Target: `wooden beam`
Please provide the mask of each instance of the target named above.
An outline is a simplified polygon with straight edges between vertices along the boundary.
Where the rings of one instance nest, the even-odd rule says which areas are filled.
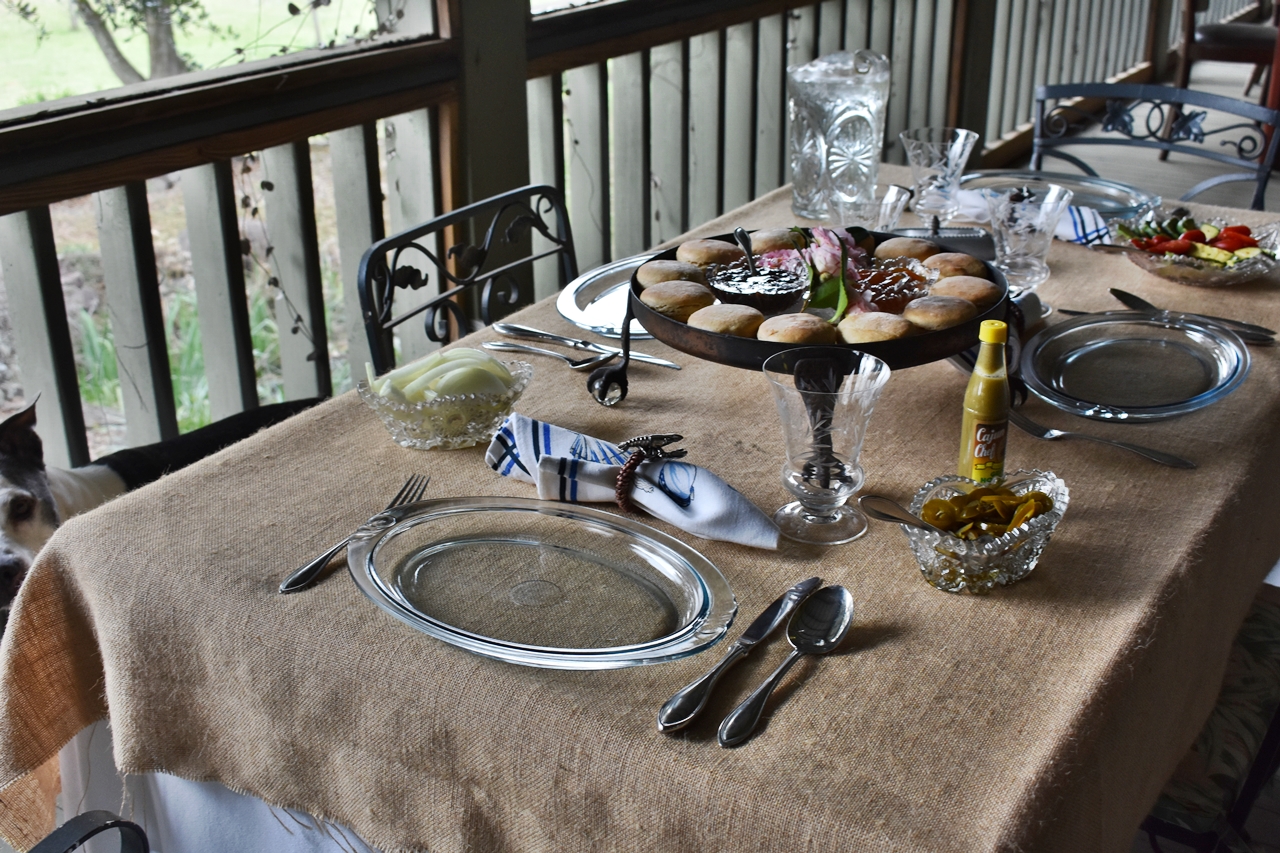
[[[178,430],[163,311],[160,296],[145,183],[135,182],[94,194],[108,309],[126,419],[126,440],[133,447],[178,437]]]
[[[954,21],[954,37],[951,53],[951,68],[947,120],[949,126],[969,129],[983,135],[987,125],[988,99],[992,75],[993,49],[996,20],[996,3],[985,0],[957,0]]]
[[[40,393],[44,402],[38,413],[38,433],[42,436],[46,462],[63,468],[84,465],[90,461],[74,357],[68,326],[50,214],[47,206],[0,217],[0,255],[26,400],[31,401]]]
[[[285,394],[288,399],[331,396],[332,392],[324,302],[314,204],[309,141],[303,140],[263,150],[264,182],[262,187],[271,255],[265,261],[276,279],[275,310]]]
[[[744,3],[740,0],[644,0],[644,2],[606,3],[537,16],[531,20],[528,33],[528,75],[534,77],[590,64],[701,34],[777,15],[803,4],[803,0],[760,0]]]
[[[234,184],[229,160],[182,171],[181,178],[199,317],[212,420],[218,420],[258,406],[255,375]]]
[[[0,215],[33,207],[225,159],[254,151],[416,109],[422,109],[457,96],[456,83],[450,82],[345,106],[335,107],[234,132],[216,132],[192,141],[153,150],[131,151],[116,159],[80,163],[64,171],[41,178],[35,178],[0,188]]]

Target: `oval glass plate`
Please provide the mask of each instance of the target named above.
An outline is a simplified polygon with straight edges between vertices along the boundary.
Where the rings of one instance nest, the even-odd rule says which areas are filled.
[[[1026,170],[981,170],[961,176],[961,190],[995,189],[1000,190],[1049,184],[1055,184],[1073,191],[1072,205],[1094,208],[1106,220],[1128,219],[1141,216],[1159,206],[1162,198],[1130,185],[1089,175]]]
[[[378,514],[354,535],[348,548],[349,569],[358,587],[383,610],[430,636],[480,655],[527,666],[588,670],[617,668],[676,659],[696,653],[724,636],[736,613],[736,600],[727,582],[713,564],[695,550],[655,529],[606,512],[576,505],[515,498],[475,497],[421,502]]]
[[[1149,421],[1188,413],[1215,403],[1239,387],[1250,370],[1250,358],[1244,343],[1232,332],[1203,320],[1179,314],[1154,315],[1142,312],[1115,312],[1078,317],[1045,329],[1025,344],[1021,359],[1021,375],[1033,392],[1063,411],[1096,419],[1119,421]]]
[[[563,317],[579,327],[610,338],[620,338],[627,307],[627,300],[632,273],[643,263],[653,257],[653,252],[614,261],[583,274],[565,286],[557,298],[557,309]],[[636,339],[651,339],[652,337],[639,322],[631,322],[631,338]]]

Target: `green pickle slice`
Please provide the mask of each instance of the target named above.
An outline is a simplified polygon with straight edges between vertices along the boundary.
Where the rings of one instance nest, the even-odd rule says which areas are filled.
[[[974,540],[983,535],[1000,536],[1023,525],[1032,519],[1051,510],[1053,506],[1052,499],[1039,490],[1019,495],[1002,486],[982,486],[966,494],[954,496],[948,499],[937,498],[925,502],[921,510],[921,518],[933,527],[963,539]]]

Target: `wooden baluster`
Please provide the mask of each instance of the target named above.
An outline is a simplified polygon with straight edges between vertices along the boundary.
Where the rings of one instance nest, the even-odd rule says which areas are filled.
[[[529,141],[530,183],[550,185],[564,191],[564,120],[561,75],[557,73],[529,80],[527,84],[527,99],[529,106]],[[562,286],[560,267],[557,257],[548,257],[534,262],[533,269],[534,296],[540,300],[554,293]],[[532,236],[534,250],[540,252],[551,248],[550,242],[536,233]]]
[[[649,61],[647,52],[639,51],[609,60],[608,65],[613,94],[611,106],[609,137],[613,149],[612,200],[612,256],[621,258],[640,253],[655,243],[650,226],[650,164],[648,123],[649,95]]]
[[[373,362],[365,330],[357,285],[359,263],[364,253],[372,244],[385,236],[376,123],[369,123],[329,133],[329,137],[344,305],[346,311],[348,331],[348,356],[353,382],[359,380],[364,362]]]
[[[87,464],[90,460],[72,346],[68,327],[49,207],[38,207],[0,217],[0,256],[25,397],[28,403],[41,393],[42,403],[38,411],[38,431],[42,438],[46,463],[65,468]]]
[[[168,353],[165,323],[159,289],[145,182],[136,182],[94,194],[106,295],[126,421],[126,437],[130,446],[143,445],[177,437],[178,429]]]
[[[752,199],[753,172],[755,24],[747,23],[729,27],[725,33],[725,66],[723,118],[724,126],[723,171],[723,208],[727,210],[741,206]]]
[[[786,102],[784,93],[786,24],[784,14],[758,20],[757,27],[755,162],[753,193],[757,197],[783,184],[783,161],[786,149],[784,114]]]
[[[723,92],[721,50],[722,38],[719,30],[689,38],[687,54],[688,105],[687,224],[691,227],[708,221],[721,213],[721,144],[720,129],[721,119],[720,100]]]
[[[569,198],[567,203],[574,239],[579,269],[588,270],[607,262],[609,249],[609,197],[607,127],[605,120],[607,110],[604,62],[572,69],[565,73],[567,134],[566,145],[569,162]]]
[[[258,405],[252,345],[249,324],[240,233],[237,223],[237,202],[230,161],[221,161],[183,171],[181,180],[191,252],[205,367],[208,383],[212,420],[218,420]]]
[[[817,54],[821,56],[840,51],[843,37],[844,27],[843,15],[844,7],[842,0],[824,0],[818,7],[817,40],[818,38]]]
[[[420,109],[384,120],[385,157],[387,176],[388,231],[393,234],[430,220],[439,213],[435,165],[436,139],[431,109]],[[431,283],[419,290],[397,290],[395,297],[397,314],[421,304],[444,289],[438,272],[426,258],[413,252],[407,252],[401,255],[402,263],[420,269]],[[401,343],[400,362],[407,362],[438,349],[440,345],[429,340],[420,322],[414,320],[399,326],[396,333]],[[432,239],[426,247],[443,259],[442,247]]]
[[[332,395],[324,300],[316,226],[309,141],[304,139],[288,144],[264,149],[264,205],[272,252],[266,262],[278,282],[275,306],[284,388],[287,399]]]
[[[651,182],[650,186],[651,238],[655,244],[669,240],[686,231],[685,217],[686,179],[684,156],[687,131],[687,120],[683,42],[673,42],[649,50],[650,132]]]

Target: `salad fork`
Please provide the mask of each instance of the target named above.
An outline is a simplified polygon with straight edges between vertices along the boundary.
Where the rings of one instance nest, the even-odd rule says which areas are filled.
[[[1023,431],[1039,439],[1051,441],[1061,439],[1075,438],[1113,446],[1132,452],[1157,463],[1177,468],[1190,469],[1197,467],[1193,462],[1167,453],[1122,441],[1082,433],[1059,430],[1043,426],[1033,421],[1017,409],[1010,409],[1009,414],[1009,421]]]
[[[318,557],[293,573],[280,585],[279,592],[284,595],[296,592],[312,587],[319,579],[321,572],[348,543],[351,538],[350,534]],[[383,511],[416,502],[422,498],[431,476],[414,474],[408,478],[403,486]]]

